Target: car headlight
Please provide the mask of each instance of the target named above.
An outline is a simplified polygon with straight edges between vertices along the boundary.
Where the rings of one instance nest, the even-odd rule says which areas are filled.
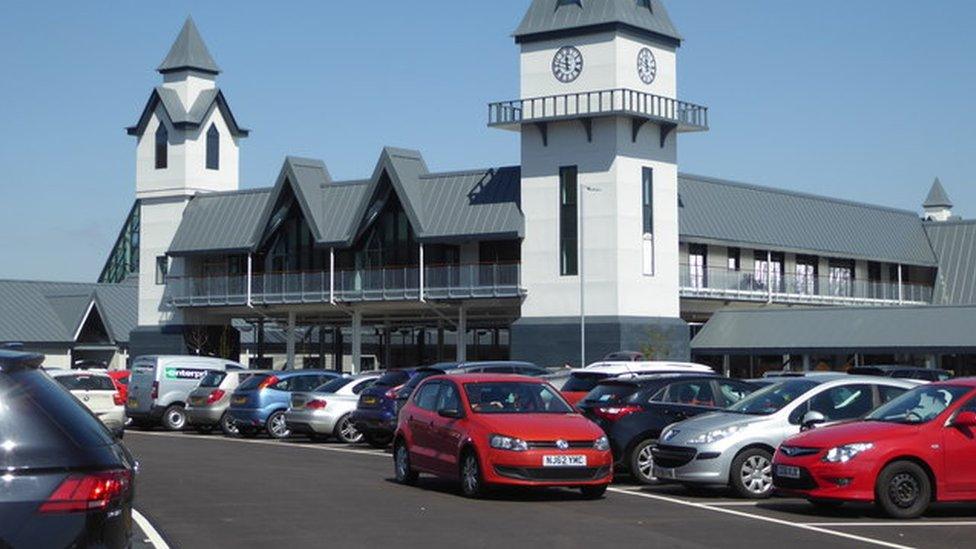
[[[602,436],[594,441],[594,448],[599,451],[606,451],[610,449],[610,444],[607,436]]]
[[[502,435],[492,435],[490,438],[490,447],[497,449],[520,452],[528,450],[528,445],[525,441],[518,438],[510,437]]]
[[[846,463],[861,453],[873,449],[874,445],[871,443],[855,443],[831,448],[824,457],[823,461],[827,463]]]
[[[693,438],[688,441],[689,444],[710,444],[716,442],[736,433],[741,430],[741,426],[732,426],[724,428],[713,430]]]

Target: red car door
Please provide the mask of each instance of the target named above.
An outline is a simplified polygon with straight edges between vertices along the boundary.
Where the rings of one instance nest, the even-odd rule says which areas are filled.
[[[442,381],[438,397],[432,432],[435,466],[442,474],[449,476],[456,474],[459,470],[458,456],[461,443],[464,438],[464,428],[466,420],[463,416],[464,410],[459,394],[459,389],[453,381]],[[463,417],[445,417],[439,413],[443,410],[456,412]]]
[[[416,468],[428,471],[436,471],[433,430],[435,418],[437,418],[436,407],[437,399],[440,388],[440,382],[435,381],[424,383],[417,389],[412,398],[412,402],[402,411],[407,414],[406,421],[411,436],[409,446],[411,463]]]
[[[944,477],[946,499],[971,499],[976,498],[976,468],[970,464],[976,463],[976,430],[970,427],[949,425],[944,427],[939,425],[943,433]],[[976,398],[972,398],[953,415],[963,412],[976,412]]]

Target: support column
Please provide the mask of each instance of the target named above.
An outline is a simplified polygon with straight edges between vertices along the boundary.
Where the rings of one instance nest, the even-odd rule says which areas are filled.
[[[898,279],[898,301],[901,305],[904,301],[903,271],[902,264],[899,264],[897,269]]]
[[[436,353],[437,361],[440,362],[444,361],[445,341],[444,327],[442,321],[438,321],[437,330],[437,336]]]
[[[382,351],[383,363],[382,368],[389,370],[392,366],[392,330],[389,324],[384,324],[383,331],[383,340]]]
[[[811,356],[808,354],[804,354],[802,358],[803,360],[803,372],[807,372],[811,371]]]
[[[731,377],[731,360],[730,355],[725,354],[727,355],[723,355],[722,360],[723,375],[727,377]]]
[[[352,317],[352,373],[357,374],[361,372],[362,366],[361,362],[362,354],[362,312],[359,310],[354,310]]]
[[[327,353],[326,349],[325,338],[326,327],[323,325],[319,325],[318,329],[319,331],[319,369],[326,369],[326,357]]]
[[[265,319],[260,319],[257,323],[257,359],[264,359],[265,332],[264,327]]]
[[[773,277],[772,260],[771,251],[767,251],[767,277],[768,299],[768,303],[773,303]]]
[[[295,369],[295,350],[296,312],[289,312],[288,315],[286,333],[286,361],[285,368],[286,370]]]
[[[343,372],[344,349],[344,345],[342,329],[339,325],[338,326],[333,327],[333,365],[337,372]]]
[[[456,347],[456,362],[465,362],[467,359],[467,323],[465,306],[462,304],[458,310],[457,336]]]
[[[424,303],[425,300],[425,248],[423,242],[419,246],[419,300]]]
[[[416,341],[417,347],[417,365],[426,365],[426,346],[427,340],[426,336],[427,332],[425,327],[420,327],[417,331]]]

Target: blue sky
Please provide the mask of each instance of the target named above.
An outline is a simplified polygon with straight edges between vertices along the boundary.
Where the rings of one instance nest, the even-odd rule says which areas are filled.
[[[286,153],[323,158],[336,179],[368,176],[384,144],[421,149],[432,169],[445,170],[518,163],[517,135],[485,127],[487,102],[517,97],[517,50],[510,37],[529,0],[429,0],[409,2],[378,0],[370,2],[62,2],[19,2],[6,5],[0,24],[0,59],[4,68],[0,146],[0,278],[95,280],[134,197],[134,141],[122,129],[135,122],[158,77],[155,71],[188,14],[192,14],[223,72],[219,80],[240,123],[254,131],[242,148],[242,187],[271,186]],[[681,98],[710,106],[711,133],[682,136],[679,160],[684,171],[916,210],[936,175],[941,177],[961,216],[976,217],[976,66],[975,1],[953,0],[925,3],[903,0],[823,0],[816,2],[697,0],[665,0],[672,17],[685,38],[679,70]]]

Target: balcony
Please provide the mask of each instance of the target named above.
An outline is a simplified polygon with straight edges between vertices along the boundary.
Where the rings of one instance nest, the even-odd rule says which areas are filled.
[[[767,277],[751,272],[726,270],[717,268],[693,269],[688,265],[682,265],[680,271],[680,297],[685,298],[714,299],[722,300],[817,305],[875,305],[928,304],[932,302],[933,288],[927,285],[890,282],[873,282],[865,280],[842,280],[821,276],[805,276],[793,273],[770,276],[772,283],[767,283]]]
[[[167,298],[176,307],[193,307],[380,302],[458,299],[520,298],[525,292],[521,285],[519,263],[504,264],[487,264],[428,266],[423,269],[423,280],[420,267],[391,268],[368,270],[352,270],[270,273],[248,275],[224,275],[197,277],[167,277]]]
[[[518,129],[523,123],[541,123],[553,121],[611,116],[629,116],[635,118],[635,128],[639,129],[640,124],[647,121],[657,122],[669,130],[676,129],[680,132],[708,131],[708,108],[678,100],[629,89],[614,89],[600,91],[574,93],[493,103],[489,104],[489,126],[507,129]]]

